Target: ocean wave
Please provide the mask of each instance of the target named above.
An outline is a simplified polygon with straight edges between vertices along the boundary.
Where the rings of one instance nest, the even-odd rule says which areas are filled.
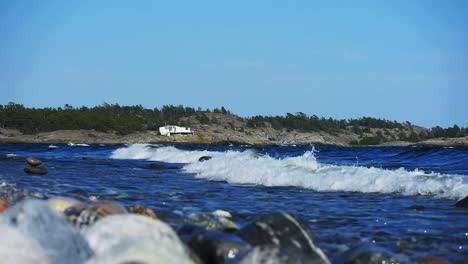
[[[138,159],[154,161],[160,161],[170,163],[192,163],[197,161],[202,156],[217,156],[222,154],[220,152],[200,151],[186,151],[180,150],[174,147],[158,147],[154,145],[146,144],[133,144],[126,147],[120,148],[116,150],[112,153],[111,158],[116,159]]]
[[[251,184],[269,186],[292,186],[319,191],[344,191],[370,193],[398,193],[404,195],[432,195],[445,198],[458,199],[465,197],[468,193],[468,184],[462,175],[449,175],[437,173],[429,173],[419,170],[408,171],[402,168],[395,170],[391,170],[372,167],[350,166],[342,166],[319,163],[311,150],[300,156],[279,159],[264,155],[258,155],[252,151],[228,151],[224,152],[204,151],[188,151],[170,147],[150,148],[144,145],[133,145],[118,149],[112,154],[112,158],[121,159],[140,159],[176,163],[188,163],[182,168],[185,172],[194,174],[198,178],[215,181],[224,181],[235,184]],[[211,160],[201,162],[197,160],[202,156],[212,156]]]

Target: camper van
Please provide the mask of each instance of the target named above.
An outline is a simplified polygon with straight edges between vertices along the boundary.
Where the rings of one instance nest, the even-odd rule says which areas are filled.
[[[193,135],[193,131],[188,127],[181,127],[172,125],[169,125],[161,127],[159,129],[160,134],[163,135],[168,136],[180,134],[178,135]]]

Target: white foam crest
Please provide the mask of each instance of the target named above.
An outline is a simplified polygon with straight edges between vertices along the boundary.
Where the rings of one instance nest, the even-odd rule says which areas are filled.
[[[120,148],[116,150],[112,153],[111,158],[118,159],[139,159],[146,160],[167,162],[172,163],[190,163],[198,161],[199,158],[203,156],[216,156],[221,154],[220,152],[200,151],[188,151],[180,150],[174,147],[156,147],[152,145],[146,144],[133,144],[126,147]]]
[[[371,167],[372,168],[353,166],[342,166],[321,164],[317,162],[312,152],[306,152],[303,156],[287,158],[279,160],[268,156],[255,157],[251,155],[247,155],[243,152],[230,152],[207,161],[189,164],[184,167],[185,172],[196,174],[197,178],[240,184],[252,184],[268,186],[293,186],[320,191],[346,191],[370,193],[374,192],[383,193],[399,193],[405,195],[432,195],[455,199],[464,198],[468,193],[468,183],[459,175],[444,175],[437,173],[427,173],[418,170],[408,171],[402,168],[397,170],[389,170]]]
[[[440,197],[455,199],[464,198],[468,193],[468,181],[462,175],[447,175],[436,173],[426,173],[419,170],[409,171],[402,168],[395,170],[390,170],[372,167],[344,166],[322,164],[317,161],[312,151],[306,152],[301,156],[278,159],[265,155],[258,155],[253,151],[249,150],[241,152],[237,151],[216,152],[212,151],[194,151],[182,150],[172,147],[156,147],[146,144],[135,144],[115,150],[110,158],[117,159],[138,159],[176,163],[189,163],[183,167],[185,172],[195,174],[195,177],[209,180],[240,184],[252,184],[268,186],[293,186],[320,191],[345,191],[369,193],[398,193],[404,195],[433,195]],[[211,156],[212,159],[201,162],[197,160],[203,156]]]

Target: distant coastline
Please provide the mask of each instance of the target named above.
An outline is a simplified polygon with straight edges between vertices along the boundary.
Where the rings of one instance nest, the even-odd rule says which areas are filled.
[[[237,144],[260,145],[266,144],[283,145],[300,145],[307,144],[322,145],[345,146],[353,146],[350,142],[350,134],[344,134],[332,135],[325,133],[303,133],[295,131],[285,132],[277,132],[279,136],[274,138],[264,134],[261,131],[255,135],[251,135],[219,130],[213,133],[213,131],[199,132],[192,136],[184,136],[180,135],[172,136],[162,136],[156,131],[139,132],[126,135],[118,135],[114,133],[108,133],[98,132],[94,130],[62,130],[32,134],[23,134],[17,130],[5,129],[0,129],[0,143],[9,143],[56,144],[73,142],[74,143],[99,144],[127,144],[148,143],[171,144]],[[437,138],[417,142],[401,141],[390,141],[380,144],[371,146],[442,146],[446,147],[457,146],[468,146],[468,137],[460,137],[456,138]]]
[[[220,144],[225,143],[250,144],[300,145],[307,144],[345,146],[399,146],[420,145],[443,146],[468,146],[468,128],[455,126],[447,128],[435,127],[430,129],[414,125],[407,121],[402,123],[396,121],[367,117],[355,119],[344,119],[320,118],[314,115],[310,116],[300,112],[294,114],[288,113],[283,116],[257,116],[243,118],[231,113],[223,107],[204,110],[181,106],[164,106],[160,108],[146,109],[141,106],[124,106],[107,104],[90,108],[85,107],[77,108],[67,105],[62,108],[27,108],[20,104],[10,103],[6,105],[0,105],[0,143],[60,143],[113,144],[152,143]],[[194,131],[194,135],[161,136],[157,130],[166,124],[189,127]]]

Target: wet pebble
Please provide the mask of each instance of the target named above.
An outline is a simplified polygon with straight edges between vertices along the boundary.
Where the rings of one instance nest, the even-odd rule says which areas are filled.
[[[42,162],[42,161],[36,158],[31,157],[27,157],[29,158],[26,158],[26,162],[31,166],[35,167],[40,165]]]

